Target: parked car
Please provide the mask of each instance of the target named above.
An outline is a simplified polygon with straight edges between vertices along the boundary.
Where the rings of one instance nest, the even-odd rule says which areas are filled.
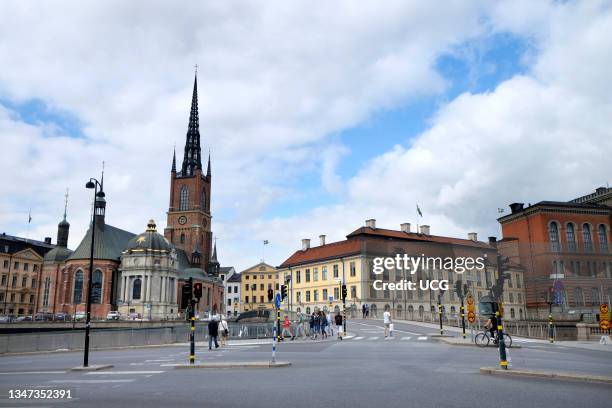
[[[54,320],[54,316],[53,313],[38,313],[34,316],[34,320],[37,321],[52,321]]]
[[[1,316],[0,317],[0,323],[10,323],[14,321],[15,317],[14,315],[3,315]]]
[[[86,312],[82,311],[77,311],[74,316],[74,320],[77,321],[82,320],[86,318]]]
[[[121,316],[121,313],[118,311],[110,311],[107,315],[106,319],[109,320],[120,320]]]
[[[54,319],[56,321],[70,321],[72,318],[73,317],[69,314],[64,312],[60,312],[55,314]]]
[[[33,319],[34,318],[30,315],[26,315],[28,316],[21,316],[17,317],[14,321],[19,322],[28,321],[32,321]]]

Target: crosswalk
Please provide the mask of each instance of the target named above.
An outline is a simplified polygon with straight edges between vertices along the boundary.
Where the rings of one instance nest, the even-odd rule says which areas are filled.
[[[350,339],[350,341],[408,341],[425,341],[429,339],[428,336],[392,336],[388,337],[372,336],[357,336]]]

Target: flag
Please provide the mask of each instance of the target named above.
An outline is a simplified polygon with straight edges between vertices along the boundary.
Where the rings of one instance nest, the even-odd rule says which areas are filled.
[[[423,217],[423,215],[420,208],[419,207],[417,203],[416,208],[417,212],[419,216]]]
[[[30,223],[32,219],[31,214],[31,208],[29,211],[28,219],[28,223]]]
[[[265,245],[269,244],[269,241],[268,240],[264,240],[263,243]]]

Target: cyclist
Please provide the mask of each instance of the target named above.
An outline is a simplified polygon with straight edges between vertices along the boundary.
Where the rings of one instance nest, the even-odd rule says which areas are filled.
[[[498,324],[497,319],[495,315],[490,315],[488,319],[485,323],[484,327],[489,330],[491,338],[493,339],[495,345],[498,341],[497,334],[497,328]]]

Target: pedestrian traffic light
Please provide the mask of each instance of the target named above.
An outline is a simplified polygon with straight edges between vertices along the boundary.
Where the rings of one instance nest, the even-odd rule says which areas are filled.
[[[463,289],[462,280],[456,280],[455,283],[454,288],[455,292],[460,299],[462,299],[464,298],[464,294]]]
[[[182,295],[185,300],[186,298],[188,302],[192,299],[193,283],[193,278],[189,278],[185,283],[182,288]]]
[[[273,291],[270,287],[267,292],[268,302],[271,302],[273,299]]]
[[[281,300],[284,300],[287,296],[287,286],[285,285],[281,285]]]
[[[193,293],[194,296],[197,300],[199,303],[199,300],[202,296],[202,283],[198,283],[200,282],[194,284],[194,288]]]
[[[342,300],[345,300],[347,297],[347,288],[345,284],[342,284],[342,290],[341,288],[342,294]]]

